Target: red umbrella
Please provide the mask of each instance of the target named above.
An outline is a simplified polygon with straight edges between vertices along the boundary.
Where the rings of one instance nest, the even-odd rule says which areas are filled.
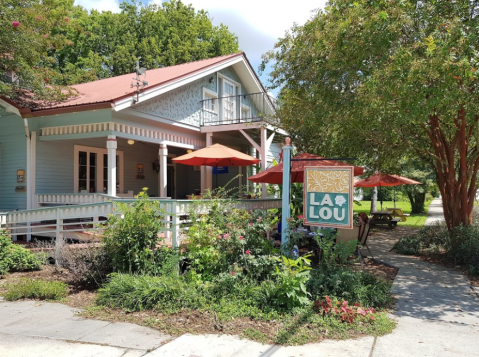
[[[211,166],[215,167],[224,166],[247,166],[259,163],[260,159],[258,159],[220,144],[214,144],[212,145],[172,159],[174,162],[186,165],[195,166]],[[216,176],[216,185],[217,187],[218,175],[218,170]]]
[[[354,187],[372,187],[395,186],[407,184],[422,184],[421,182],[397,175],[393,175],[378,173],[373,175],[368,178],[361,180],[355,183]],[[394,193],[394,205],[396,208],[395,199],[395,190]],[[381,211],[382,209],[382,199],[381,201]]]
[[[212,166],[216,167],[221,166],[246,166],[259,163],[260,159],[258,159],[220,144],[215,144],[172,159],[174,162],[194,166]]]
[[[401,176],[378,173],[373,175],[368,178],[356,182],[354,186],[359,187],[367,187],[388,186],[394,186],[406,184],[421,184],[423,183]]]
[[[325,159],[319,156],[313,155],[314,154],[303,153],[295,156],[291,162],[291,182],[304,182],[304,166],[351,166],[350,164],[334,160]],[[259,183],[282,184],[283,174],[283,163],[279,163],[279,164],[250,177],[247,179],[253,182]],[[354,176],[358,176],[364,173],[364,169],[362,167],[354,166]],[[301,161],[293,161],[295,160],[303,160]]]

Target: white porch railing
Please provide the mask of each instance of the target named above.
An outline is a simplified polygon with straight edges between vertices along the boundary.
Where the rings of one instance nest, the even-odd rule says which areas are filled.
[[[37,207],[41,204],[67,204],[71,205],[88,204],[107,202],[113,198],[105,194],[93,193],[68,193],[64,194],[58,193],[52,194],[36,194],[36,199]]]
[[[87,204],[55,206],[23,211],[13,211],[0,213],[0,228],[8,229],[14,238],[20,235],[38,235],[55,236],[59,242],[65,233],[84,232],[92,228],[91,225],[101,217],[107,217],[114,212],[114,202],[134,203],[135,199],[111,199],[106,202],[99,202]],[[182,222],[181,217],[187,218],[191,206],[196,201],[190,200],[152,199],[159,201],[160,209],[166,212],[164,222],[166,231],[171,235],[172,245],[178,248],[180,241],[180,229],[182,224],[188,222],[186,218]],[[233,203],[234,208],[240,208],[248,210],[281,208],[281,199],[256,199],[254,200],[238,200]],[[201,200],[197,209],[207,214],[208,205],[201,206]],[[102,228],[94,227],[97,231]]]

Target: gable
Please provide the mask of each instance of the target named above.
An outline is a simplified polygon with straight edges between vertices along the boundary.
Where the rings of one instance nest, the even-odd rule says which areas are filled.
[[[234,87],[235,95],[238,95],[238,111],[242,107],[249,107],[253,115],[259,111],[251,98],[243,95],[249,94],[245,84],[232,66],[230,66],[204,76],[201,78],[141,103],[135,105],[129,109],[137,113],[144,114],[164,122],[176,122],[194,127],[199,127],[202,122],[202,117],[204,113],[203,103],[205,92],[217,97],[222,97],[227,96],[223,89],[224,80],[232,83]]]

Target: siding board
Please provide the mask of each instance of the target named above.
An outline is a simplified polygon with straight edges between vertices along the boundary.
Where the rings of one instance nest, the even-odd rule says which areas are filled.
[[[16,178],[16,171],[21,169],[25,170],[25,179],[29,173],[26,166],[27,162],[27,152],[26,145],[27,145],[23,120],[21,117],[14,115],[9,115],[3,112],[0,118],[0,210],[26,209],[27,193],[23,192],[15,192],[15,186],[26,186],[26,182],[21,183],[17,183]]]

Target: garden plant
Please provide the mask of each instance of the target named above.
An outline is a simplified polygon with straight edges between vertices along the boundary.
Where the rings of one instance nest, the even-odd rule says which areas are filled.
[[[218,195],[206,200],[194,200],[191,207],[189,227],[183,231],[184,237],[179,251],[161,247],[162,240],[157,237],[163,223],[153,200],[148,200],[144,195],[132,208],[121,207],[125,223],[117,220],[118,215],[112,216],[105,242],[113,260],[114,272],[98,292],[97,305],[109,308],[120,309],[128,312],[152,311],[172,317],[176,314],[199,312],[205,316],[214,316],[215,329],[222,331],[224,325],[238,319],[248,319],[277,327],[267,332],[260,332],[252,328],[243,330],[244,337],[284,344],[296,344],[316,341],[326,337],[345,337],[360,334],[385,334],[395,326],[381,310],[390,304],[389,283],[371,275],[354,270],[345,257],[353,253],[356,246],[347,247],[331,244],[333,237],[317,242],[325,259],[313,263],[311,254],[294,257],[287,251],[274,247],[274,241],[266,239],[266,234],[278,220],[276,211],[234,209],[231,201]],[[335,306],[324,313],[317,310],[328,305],[327,299],[340,302],[340,307]],[[140,233],[142,227],[148,227],[152,234]],[[346,315],[333,312],[344,307],[347,311]],[[300,224],[303,218],[295,216],[293,224]],[[148,323],[154,326],[160,324],[157,319]],[[290,238],[299,240],[292,230]],[[163,322],[162,326],[170,332]]]

